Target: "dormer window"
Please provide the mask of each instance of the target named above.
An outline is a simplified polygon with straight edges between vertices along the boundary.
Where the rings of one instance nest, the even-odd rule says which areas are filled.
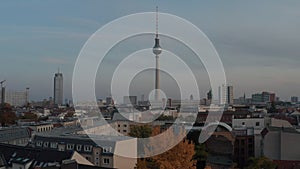
[[[36,145],[39,147],[43,146],[42,145],[42,141],[37,141]]]
[[[84,151],[89,152],[93,151],[92,150],[92,146],[90,145],[84,145]]]
[[[103,147],[103,153],[111,153],[112,151],[112,147]]]
[[[73,150],[74,148],[74,144],[67,144],[67,150]]]
[[[51,142],[50,144],[50,148],[57,148],[58,143],[56,142]]]
[[[48,147],[49,142],[44,142],[44,147]]]
[[[77,145],[76,148],[77,151],[81,151],[81,149],[82,145]]]

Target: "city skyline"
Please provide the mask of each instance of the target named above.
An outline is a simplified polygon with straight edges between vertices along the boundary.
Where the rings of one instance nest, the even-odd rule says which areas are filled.
[[[225,2],[215,2],[193,1],[188,3],[172,2],[162,2],[156,3],[132,1],[128,2],[117,2],[128,8],[121,9],[112,2],[81,3],[76,1],[71,4],[60,2],[61,6],[49,1],[42,3],[28,1],[26,2],[19,2],[17,7],[14,2],[3,2],[0,8],[2,24],[0,28],[2,37],[0,51],[2,62],[0,69],[0,79],[6,79],[7,90],[19,91],[30,86],[30,100],[41,100],[52,95],[53,84],[52,77],[57,66],[61,67],[64,73],[65,89],[65,98],[71,99],[71,81],[74,64],[81,47],[89,37],[93,33],[103,25],[119,17],[137,12],[154,11],[156,5],[160,5],[160,11],[180,16],[192,22],[207,34],[215,46],[223,62],[229,84],[234,86],[235,97],[239,97],[246,93],[249,98],[252,93],[264,91],[273,92],[285,100],[290,100],[290,96],[300,96],[299,89],[300,83],[298,79],[299,65],[298,56],[300,52],[297,46],[300,38],[297,32],[300,24],[297,18],[300,13],[298,9],[300,2],[287,3],[276,1],[267,1],[263,2],[253,1],[243,4],[231,1]],[[200,86],[201,97],[205,97],[206,92],[210,89],[208,85]],[[47,9],[42,11],[40,9],[46,6],[57,6],[55,11]],[[67,5],[71,5],[67,14],[62,7]],[[105,7],[111,7],[113,12],[109,12]],[[109,95],[100,92],[101,97]],[[12,12],[16,10],[21,12],[17,14]],[[4,17],[10,15],[10,20]]]

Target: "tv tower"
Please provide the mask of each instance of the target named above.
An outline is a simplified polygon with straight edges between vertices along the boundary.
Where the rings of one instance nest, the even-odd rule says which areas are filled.
[[[159,92],[158,90],[160,89],[159,72],[159,54],[161,54],[162,50],[162,49],[159,44],[158,29],[158,6],[156,6],[156,29],[155,44],[153,48],[153,52],[155,55],[156,62],[155,73],[155,100],[158,101],[159,99]]]

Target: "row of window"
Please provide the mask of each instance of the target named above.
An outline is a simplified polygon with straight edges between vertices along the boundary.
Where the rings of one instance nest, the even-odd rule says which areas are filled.
[[[37,127],[37,132],[49,131],[53,129],[53,127],[49,126],[47,127]]]
[[[108,158],[103,158],[103,163],[104,165],[108,165],[110,163],[110,159]],[[94,164],[99,165],[98,160],[99,160],[98,156],[97,158],[95,158],[96,163]],[[90,157],[86,157],[87,160],[90,161],[91,161]]]
[[[83,151],[87,152],[91,152],[92,151],[92,147],[94,146],[90,145],[83,145],[77,144],[75,147],[75,144],[67,144],[66,147],[67,150],[71,150],[82,151],[82,149],[83,147]],[[43,147],[48,148],[49,144],[49,142],[36,141],[36,146],[41,147]],[[103,147],[103,153],[111,153],[112,151],[112,147]],[[50,142],[50,148],[52,148],[56,149],[58,147],[58,143],[56,142]]]
[[[76,150],[75,148],[75,144],[67,144],[66,147],[67,150],[71,150],[82,151],[82,146],[83,148],[83,150],[87,152],[91,152],[92,150],[92,145],[83,145],[77,144],[76,146]],[[36,144],[37,147],[43,147],[48,148],[49,144],[49,142],[47,142],[37,141]],[[50,142],[50,148],[52,148],[56,149],[58,147],[58,143],[56,142]]]

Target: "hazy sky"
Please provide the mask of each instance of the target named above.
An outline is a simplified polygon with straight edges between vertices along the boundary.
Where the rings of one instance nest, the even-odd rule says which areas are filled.
[[[259,0],[245,1],[234,0],[204,1],[197,0],[181,1],[166,0],[162,1],[144,1],[138,0],[134,1],[96,0],[79,1],[73,0],[49,0],[37,1],[28,0],[24,1],[0,1],[0,79],[7,79],[7,90],[25,90],[26,87],[30,87],[30,97],[34,100],[46,98],[53,95],[53,76],[59,66],[64,75],[65,87],[65,97],[71,99],[71,82],[74,65],[80,50],[88,38],[103,25],[122,16],[134,13],[154,11],[157,4],[161,12],[173,14],[188,20],[200,28],[214,44],[224,64],[228,83],[234,86],[235,97],[241,96],[245,92],[247,96],[255,92],[260,92],[264,90],[276,92],[282,99],[288,99],[292,95],[300,96],[300,32],[300,1],[290,0],[283,1],[275,0],[269,0],[263,1]],[[210,87],[204,86],[200,87],[202,98]]]

